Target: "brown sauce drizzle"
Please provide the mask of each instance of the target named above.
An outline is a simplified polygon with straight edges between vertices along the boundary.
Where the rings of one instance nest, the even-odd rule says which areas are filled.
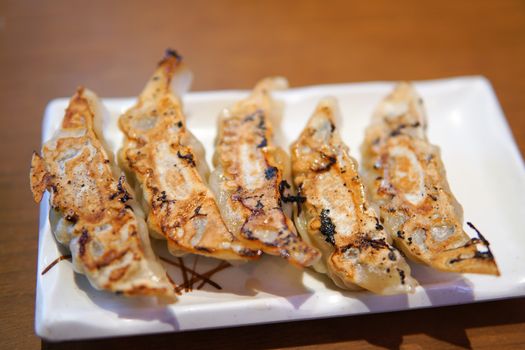
[[[159,256],[160,260],[177,267],[182,270],[183,280],[183,284],[179,285],[173,284],[176,286],[175,291],[179,294],[183,291],[188,292],[193,290],[196,283],[200,283],[195,289],[201,289],[204,285],[208,284],[219,290],[223,289],[219,284],[211,279],[214,274],[224,269],[232,266],[231,264],[225,261],[221,261],[216,267],[208,271],[203,273],[199,273],[196,271],[198,258],[200,256],[195,256],[192,268],[187,267],[182,258],[177,258],[178,262],[173,261]]]
[[[193,290],[195,285],[200,282],[200,284],[195,288],[201,290],[207,283],[220,291],[223,288],[216,282],[210,279],[213,275],[223,270],[232,266],[231,264],[225,261],[220,261],[218,265],[209,271],[202,273],[198,273],[196,270],[199,257],[200,256],[196,255],[193,262],[192,268],[187,267],[181,257],[177,258],[178,262],[173,261],[163,257],[159,257],[160,260],[169,264],[177,267],[181,270],[183,277],[183,284],[177,285],[169,275],[167,272],[166,275],[169,281],[174,287],[177,294],[181,294],[182,291],[189,292]],[[40,275],[44,275],[62,260],[70,260],[73,256],[69,254],[67,255],[63,255],[57,258],[44,268]]]
[[[46,267],[44,269],[41,273],[41,275],[43,275],[47,273],[50,270],[57,264],[61,261],[64,260],[68,260],[72,258],[72,256],[70,255],[63,255],[57,258],[53,261]]]
[[[186,267],[182,258],[178,256],[177,260],[179,261],[180,267],[182,273],[184,284],[183,284],[185,292],[189,292],[188,279]]]
[[[169,275],[166,271],[166,276],[171,285],[175,288],[173,289],[177,288],[177,285]]]
[[[481,233],[471,222],[467,222],[467,225],[476,232],[480,240],[487,246],[489,246],[489,242],[486,239]]]
[[[477,228],[470,222],[467,222],[467,225],[477,233],[478,238],[474,238],[470,239],[471,240],[464,245],[469,246],[475,244],[481,243],[487,248],[487,252],[481,252],[477,249],[472,257],[467,258],[463,258],[459,256],[456,258],[450,260],[449,262],[451,265],[464,260],[475,259],[482,259],[493,260],[494,258],[489,246],[490,244]]]
[[[226,261],[221,261],[218,266],[213,269],[209,271],[204,274],[205,277],[210,277],[214,274],[222,270],[232,266],[231,264]],[[201,289],[206,283],[206,281],[204,279],[199,285],[197,288],[197,289]],[[219,290],[223,288],[221,286],[217,284]],[[197,282],[198,282],[198,280],[194,281]]]

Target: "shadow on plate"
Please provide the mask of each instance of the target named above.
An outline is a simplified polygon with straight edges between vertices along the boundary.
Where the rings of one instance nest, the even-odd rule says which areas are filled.
[[[177,330],[180,328],[177,320],[174,314],[170,308],[158,304],[154,298],[148,297],[139,297],[127,298],[111,293],[104,291],[100,291],[93,288],[85,276],[75,273],[74,279],[76,284],[80,290],[84,292],[89,299],[100,308],[113,312],[120,318],[125,319],[135,319],[147,321],[156,321],[170,325],[170,329]]]
[[[415,277],[423,288],[427,297],[431,305],[436,306],[447,304],[450,304],[453,299],[454,304],[462,304],[474,302],[475,298],[471,282],[466,279],[462,274],[437,271],[421,264],[410,262],[413,277]]]

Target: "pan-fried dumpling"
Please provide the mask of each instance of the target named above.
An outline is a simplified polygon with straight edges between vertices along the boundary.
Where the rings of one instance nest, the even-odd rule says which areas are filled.
[[[312,242],[323,254],[321,261],[313,266],[317,271],[328,274],[339,287],[353,290],[363,288],[379,294],[392,294],[412,292],[417,283],[411,276],[410,268],[401,254],[391,244],[391,239],[380,224],[375,212],[370,208],[365,198],[363,185],[358,174],[357,163],[349,154],[347,146],[342,142],[336,128],[337,107],[334,99],[324,99],[320,103],[296,142],[291,146],[293,179],[301,200],[295,220],[298,230],[304,238]]]
[[[123,146],[119,153],[120,163],[136,181],[137,193],[141,194],[144,208],[148,210],[147,222],[151,232],[157,237],[166,239],[170,252],[175,255],[193,253],[221,259],[245,259],[257,257],[259,252],[248,249],[229,232],[223,221],[213,194],[205,183],[209,172],[204,156],[204,148],[186,127],[186,121],[182,110],[181,101],[175,93],[174,85],[182,85],[189,73],[181,63],[181,58],[176,52],[168,50],[166,56],[160,63],[138,99],[137,103],[119,118],[119,125],[125,136]]]
[[[427,123],[422,100],[409,83],[401,83],[379,105],[366,132],[362,153],[364,172],[363,176],[371,199],[379,208],[383,224],[393,237],[396,246],[412,259],[443,271],[468,273],[499,274],[498,269],[487,240],[482,237],[470,239],[463,229],[463,210],[450,190],[446,177],[445,169],[441,160],[439,148],[429,143],[426,134]]]
[[[219,128],[214,159],[215,169],[210,178],[210,184],[217,197],[220,210],[228,228],[248,247],[261,250],[266,253],[279,256],[298,266],[309,266],[319,258],[319,252],[303,241],[297,233],[289,217],[285,214],[286,208],[282,196],[282,182],[289,175],[289,166],[286,153],[273,145],[273,133],[271,120],[279,115],[278,107],[271,98],[269,94],[272,89],[287,87],[287,82],[282,78],[268,78],[258,83],[250,96],[238,102],[223,112],[219,120]]]
[[[46,188],[50,193],[50,218],[51,228],[58,241],[70,248],[75,271],[86,275],[91,284],[96,288],[130,296],[155,296],[164,301],[175,301],[174,289],[169,281],[163,268],[156,259],[150,245],[147,229],[140,209],[134,201],[134,195],[125,181],[125,177],[120,175],[114,165],[112,156],[104,147],[101,135],[101,120],[104,110],[95,94],[88,90],[80,88],[71,100],[60,128],[51,140],[45,143],[42,149],[42,157],[35,152],[32,159],[30,178],[31,186],[35,201],[39,202]]]

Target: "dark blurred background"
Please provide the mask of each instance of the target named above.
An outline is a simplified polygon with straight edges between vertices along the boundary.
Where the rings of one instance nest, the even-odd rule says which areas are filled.
[[[40,147],[41,118],[46,103],[53,98],[71,95],[79,84],[85,85],[105,97],[136,95],[165,48],[172,47],[180,51],[195,74],[193,90],[249,88],[262,76],[277,74],[286,75],[293,86],[313,84],[378,80],[410,80],[440,78],[461,75],[484,75],[492,81],[522,153],[525,149],[525,10],[525,1],[220,1],[0,1],[0,187],[2,232],[0,238],[0,344],[0,348],[33,348],[41,345],[33,330],[34,300],[38,211],[28,190],[28,174],[31,151]],[[331,332],[339,321],[301,323],[297,325],[251,327],[249,331],[265,341],[249,343],[251,348],[299,346],[322,343],[327,348],[345,348],[349,345],[368,347],[372,344],[389,347],[419,348],[423,347],[500,345],[512,347],[525,341],[525,312],[525,301],[514,301],[462,307],[454,309],[412,312],[342,319],[347,324],[359,328],[363,335],[344,336]],[[247,342],[248,333],[229,331],[200,332],[203,338],[217,336],[225,347],[238,348],[233,339],[240,333]],[[376,323],[390,328],[389,317],[402,328],[383,339],[368,332]],[[188,347],[196,335],[177,335],[175,339],[163,335],[161,345],[175,341]],[[456,317],[452,326],[442,326],[435,318]],[[146,337],[142,342],[111,342],[111,346],[149,343]],[[484,312],[491,313],[495,323],[482,323]],[[93,343],[77,343],[67,348],[90,347]],[[482,338],[497,329],[502,337]],[[309,328],[328,334],[312,337]],[[432,335],[438,326],[445,327],[442,335]],[[420,317],[423,323],[411,328],[406,322],[417,323]],[[506,310],[507,317],[497,313],[497,309]],[[469,327],[488,331],[468,331]]]

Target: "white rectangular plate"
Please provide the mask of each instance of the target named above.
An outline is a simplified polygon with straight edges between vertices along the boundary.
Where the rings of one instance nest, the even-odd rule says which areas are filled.
[[[483,77],[466,77],[444,80],[417,82],[416,87],[424,99],[429,120],[429,139],[440,147],[452,190],[464,207],[465,219],[474,223],[490,242],[502,275],[498,277],[467,274],[463,275],[438,272],[412,263],[413,274],[421,284],[413,295],[379,296],[366,292],[347,292],[337,289],[327,278],[308,269],[302,270],[290,266],[277,257],[265,257],[259,261],[225,269],[211,278],[223,287],[219,290],[207,284],[202,289],[183,294],[177,303],[167,306],[156,306],[151,300],[126,298],[94,290],[84,277],[74,273],[69,262],[63,260],[45,275],[39,273],[63,252],[52,236],[48,220],[48,197],[41,204],[36,309],[36,333],[49,340],[64,340],[177,331],[389,311],[467,303],[525,295],[525,238],[522,221],[525,210],[525,178],[524,165],[490,84]],[[303,87],[277,93],[276,98],[283,101],[285,106],[281,126],[277,128],[276,142],[286,149],[298,135],[320,98],[328,95],[335,96],[339,101],[343,115],[342,136],[350,147],[352,155],[359,159],[358,148],[363,138],[364,130],[376,105],[393,87],[393,83],[381,82]],[[247,91],[192,92],[184,97],[189,129],[205,144],[209,163],[213,152],[213,142],[216,132],[216,117],[222,108],[247,95]],[[114,150],[119,148],[122,136],[116,125],[117,117],[134,103],[134,98],[103,100],[111,113],[111,119],[106,122],[105,132]],[[56,99],[47,106],[43,124],[43,141],[49,139],[62,118],[69,99]],[[202,274],[218,264],[216,260],[199,258],[197,269]],[[182,283],[181,271],[169,266],[169,272],[175,281]],[[194,256],[184,257],[187,266],[192,267]],[[157,242],[163,256],[169,256],[162,248],[162,242]]]

